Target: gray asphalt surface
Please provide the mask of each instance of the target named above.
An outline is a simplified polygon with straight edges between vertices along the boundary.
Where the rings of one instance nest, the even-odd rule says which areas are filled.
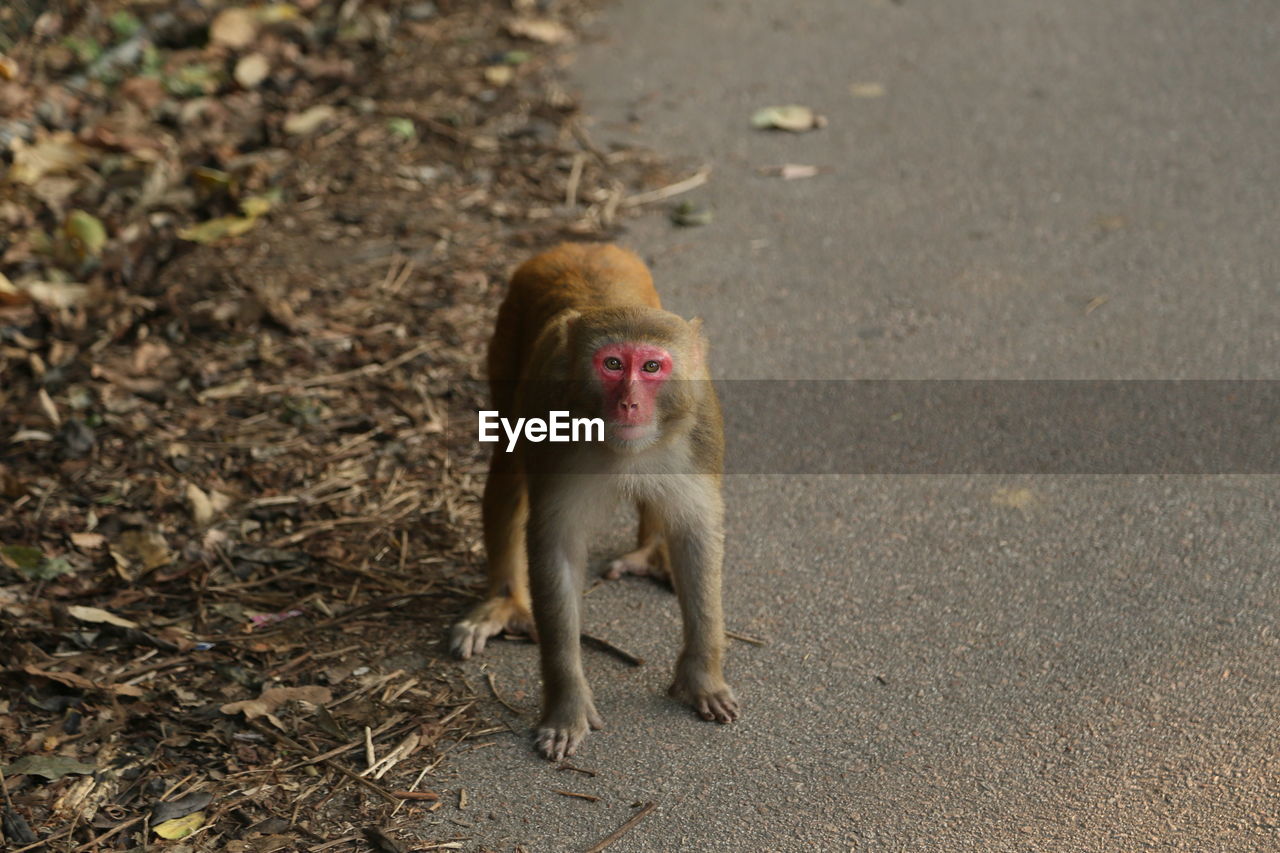
[[[587,669],[609,729],[593,734],[574,763],[599,775],[558,772],[530,749],[538,695],[535,647],[501,642],[465,667],[473,679],[490,671],[519,716],[492,702],[491,714],[521,732],[459,756],[440,788],[466,787],[468,808],[448,800],[431,832],[467,836],[473,849],[586,850],[649,800],[660,807],[610,849],[620,851],[863,850],[1280,850],[1280,579],[1275,476],[1023,476],[739,476],[728,479],[727,609],[730,628],[768,640],[764,647],[733,642],[727,671],[744,704],[745,719],[727,728],[704,723],[663,696],[679,638],[674,597],[639,579],[605,585],[587,597],[586,627],[649,660],[637,670],[588,650]],[[692,197],[715,208],[713,225],[680,231],[654,215],[625,238],[651,260],[669,308],[706,318],[717,374],[731,378],[1280,378],[1280,16],[1273,0],[1080,0],[1070,3],[1024,0],[619,1],[598,21],[603,40],[581,48],[573,73],[587,94],[597,142],[638,142],[715,167],[712,183]],[[805,135],[753,132],[747,122],[758,106],[807,103],[829,117],[827,128]],[[825,167],[821,176],[793,182],[759,175],[758,168],[790,162]],[[851,84],[882,83],[883,97],[856,97]],[[798,440],[823,424],[805,422],[778,440]],[[599,803],[562,796],[556,789],[598,795]]]

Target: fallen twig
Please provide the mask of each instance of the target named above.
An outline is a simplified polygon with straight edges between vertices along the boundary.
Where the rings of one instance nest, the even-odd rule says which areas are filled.
[[[613,655],[633,666],[644,666],[645,660],[624,650],[610,642],[601,638],[582,632],[581,637],[582,643]]]
[[[569,208],[576,206],[579,185],[586,159],[586,154],[579,153],[574,156],[566,185],[565,206]]]
[[[503,697],[500,693],[497,686],[495,676],[493,672],[487,672],[486,677],[492,692],[496,700],[510,711],[518,716],[521,712],[507,701]]]
[[[397,803],[400,801],[384,788],[361,776],[357,773],[336,762],[329,759],[321,759],[322,763],[372,791],[391,803]],[[307,747],[287,736],[272,730],[250,719],[247,724],[260,733],[278,741],[304,754],[315,757],[316,753]]]
[[[393,796],[406,800],[417,800],[436,801],[440,799],[438,793],[433,791],[417,791],[397,790],[391,792]]]
[[[90,841],[74,849],[74,853],[81,853],[92,849],[96,849],[104,842],[111,837],[128,828],[142,821],[144,817],[140,816],[126,821],[99,835]],[[20,850],[26,850],[31,848],[24,847]],[[20,853],[20,851],[14,851],[14,853]]]
[[[648,802],[634,815],[625,822],[615,831],[595,845],[588,849],[585,853],[599,853],[604,850],[618,840],[649,814],[657,808],[657,802]]]
[[[354,841],[359,840],[361,836],[357,835],[349,835],[320,844],[308,848],[308,853],[321,853],[321,851],[327,850]]]
[[[281,772],[287,772],[307,765],[314,764],[359,748],[363,745],[363,740],[350,743],[288,766]],[[405,715],[397,714],[373,732],[373,737],[379,737],[404,719]],[[417,725],[418,721],[414,720],[394,731],[393,736]]]
[[[711,171],[710,166],[704,166],[693,175],[688,178],[654,190],[625,197],[620,201],[619,206],[623,208],[630,208],[664,200],[689,191],[701,186],[708,181]]]
[[[758,646],[762,646],[766,645],[766,641],[761,639],[730,630],[726,630],[725,635],[730,638]]]
[[[589,777],[594,777],[599,774],[595,771],[577,767],[566,762],[561,764],[557,768],[558,771],[571,771],[586,775]]]
[[[261,395],[275,393],[282,393],[301,388],[310,388],[341,383],[353,380],[365,378],[392,370],[432,350],[435,344],[422,344],[386,362],[367,364],[362,367],[338,373],[311,377],[286,384],[259,386],[253,389],[251,393]],[[245,393],[250,393],[248,388]]]
[[[592,802],[597,802],[601,800],[601,797],[593,795],[557,789],[553,789],[553,793],[568,797],[583,799]]]

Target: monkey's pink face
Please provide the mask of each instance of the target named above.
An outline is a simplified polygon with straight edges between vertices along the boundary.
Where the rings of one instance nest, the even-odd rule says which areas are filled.
[[[658,394],[663,385],[672,374],[673,362],[671,355],[662,347],[640,343],[621,342],[603,345],[593,355],[593,367],[604,391],[603,414],[611,438],[624,443],[645,443],[657,435]]]

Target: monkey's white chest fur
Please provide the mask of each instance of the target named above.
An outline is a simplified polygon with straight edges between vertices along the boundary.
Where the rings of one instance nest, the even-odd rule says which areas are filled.
[[[547,491],[560,503],[558,510],[582,523],[597,527],[622,503],[639,503],[662,507],[669,524],[681,525],[707,516],[708,511],[718,515],[720,504],[718,478],[713,475],[691,473],[691,462],[684,456],[656,449],[631,456],[612,456],[608,467],[601,474],[566,474],[564,487]]]

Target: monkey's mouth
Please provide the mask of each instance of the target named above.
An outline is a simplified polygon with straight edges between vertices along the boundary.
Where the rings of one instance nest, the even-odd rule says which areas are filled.
[[[654,429],[653,424],[625,424],[611,423],[609,427],[609,438],[616,442],[624,444],[634,444],[645,443],[653,437]]]

